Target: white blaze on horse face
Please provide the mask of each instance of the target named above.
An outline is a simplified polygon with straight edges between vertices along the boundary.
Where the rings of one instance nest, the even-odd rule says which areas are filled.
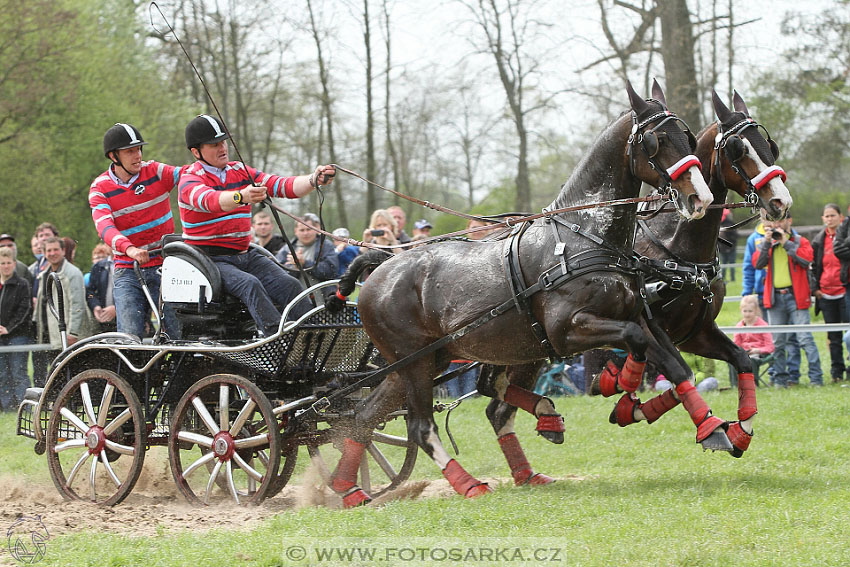
[[[702,218],[707,211],[709,206],[713,203],[714,198],[703,177],[701,171],[695,166],[691,166],[688,171],[690,177],[691,183],[700,202],[701,208],[693,213],[689,213],[686,217],[690,220],[694,220]]]
[[[794,202],[787,187],[781,178],[778,176],[773,178],[767,183],[766,188],[770,188],[769,192],[762,190],[761,198],[766,203],[777,199],[782,205],[782,212],[787,211]],[[747,150],[747,156],[753,161],[757,168],[758,172],[756,175],[766,170],[769,166],[763,162],[750,142],[744,138],[743,142]]]

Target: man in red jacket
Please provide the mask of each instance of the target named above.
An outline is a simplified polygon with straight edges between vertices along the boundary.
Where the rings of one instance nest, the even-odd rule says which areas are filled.
[[[179,201],[184,240],[211,256],[220,270],[225,291],[237,297],[246,305],[260,332],[267,336],[276,332],[280,323],[282,309],[303,289],[302,285],[275,262],[253,249],[249,249],[251,224],[251,205],[263,201],[267,196],[292,199],[302,197],[321,185],[329,185],[333,180],[335,168],[329,165],[320,166],[310,175],[283,177],[258,171],[240,162],[230,162],[227,140],[231,137],[219,119],[208,115],[199,115],[188,123],[185,131],[186,143],[196,160],[180,178]],[[311,308],[310,302],[304,299],[290,310],[290,318],[300,317]]]
[[[813,250],[808,240],[791,229],[792,220],[790,216],[783,221],[765,221],[765,237],[753,255],[753,264],[756,269],[767,269],[764,285],[764,305],[768,311],[770,325],[804,325],[810,323],[811,292],[808,278],[809,266],[813,258]],[[798,332],[797,336],[799,344],[806,354],[810,383],[813,387],[822,385],[823,379],[818,351],[811,332]],[[778,332],[774,336],[775,350],[774,367],[775,371],[774,382],[778,387],[787,387],[789,383],[785,351],[787,334]]]

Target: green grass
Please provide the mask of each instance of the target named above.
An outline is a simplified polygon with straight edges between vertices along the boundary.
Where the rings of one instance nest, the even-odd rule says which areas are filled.
[[[695,428],[680,407],[649,427],[644,423],[621,429],[606,422],[614,401],[587,397],[558,399],[557,404],[566,417],[567,439],[563,446],[553,446],[533,434],[534,421],[527,414],[518,417],[517,430],[535,469],[563,479],[553,485],[531,489],[500,485],[493,494],[470,502],[458,496],[393,502],[379,508],[347,510],[308,508],[281,512],[254,529],[204,532],[164,530],[156,537],[128,537],[83,530],[51,539],[44,565],[223,565],[326,565],[330,562],[289,562],[284,553],[294,542],[307,548],[356,545],[399,546],[422,544],[457,546],[483,538],[509,546],[559,548],[557,565],[722,566],[792,565],[797,566],[846,565],[850,544],[846,537],[850,492],[846,479],[850,450],[846,426],[850,412],[850,388],[830,386],[820,389],[760,390],[756,434],[750,451],[739,461],[720,453],[703,453],[694,442]],[[477,477],[508,477],[507,468],[483,414],[485,399],[469,400],[452,414],[452,430],[461,448],[460,462]],[[13,438],[11,416],[0,417],[0,474],[20,474],[36,483],[48,483],[45,458],[34,455],[30,442]],[[737,402],[735,392],[718,392],[705,397],[717,415],[733,419]],[[412,479],[440,479],[440,471],[421,453]],[[427,565],[425,560],[346,563],[360,565]],[[227,509],[216,508],[210,514],[227,514]]]

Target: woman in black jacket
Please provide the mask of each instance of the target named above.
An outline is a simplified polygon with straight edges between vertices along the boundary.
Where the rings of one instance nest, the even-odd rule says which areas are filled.
[[[32,306],[31,292],[29,283],[15,274],[16,263],[13,250],[7,247],[0,249],[0,346],[29,344]],[[28,352],[0,352],[0,411],[14,411],[22,399],[30,381],[27,371]]]

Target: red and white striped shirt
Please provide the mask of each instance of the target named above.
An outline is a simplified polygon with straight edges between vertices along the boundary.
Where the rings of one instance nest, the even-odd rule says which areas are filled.
[[[265,186],[269,195],[273,197],[298,198],[292,187],[296,176],[286,177],[267,174],[249,167],[247,168],[240,162],[231,162],[222,170],[207,165],[200,161],[195,161],[180,178],[179,189],[179,203],[184,241],[197,246],[213,246],[243,251],[248,249],[250,241],[251,219],[251,204],[241,205],[230,211],[223,211],[219,201],[219,191],[236,191],[250,185],[253,177],[257,184]]]
[[[112,171],[112,167],[96,178],[91,185],[89,193],[89,202],[95,227],[101,239],[114,250],[115,268],[128,268],[133,266],[133,259],[125,255],[131,245],[143,249],[149,249],[159,242],[164,235],[174,233],[174,223],[169,200],[170,193],[177,185],[181,168],[153,161],[147,161],[142,164],[140,172],[124,184]],[[163,259],[158,255],[153,257],[143,267],[159,266]]]

